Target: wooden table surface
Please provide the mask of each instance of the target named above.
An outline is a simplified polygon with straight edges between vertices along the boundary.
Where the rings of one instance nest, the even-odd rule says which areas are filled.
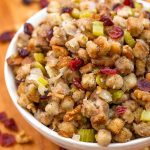
[[[18,145],[18,144],[12,147],[6,149],[9,150],[31,150],[29,149],[36,150],[59,150],[59,147],[52,143],[47,139],[40,134],[27,123],[19,113],[16,109],[12,102],[10,97],[6,88],[4,77],[4,60],[8,45],[9,44],[0,44],[0,112],[2,111],[6,111],[9,117],[13,117],[16,121],[21,131],[22,130],[23,130],[33,138],[33,142],[32,144]],[[38,4],[34,4],[29,6],[26,6],[22,4],[21,0],[0,0],[0,33],[4,32],[4,31],[16,29],[17,30],[25,21],[25,20],[31,16],[39,10],[39,8]],[[11,133],[10,132],[4,128],[2,124],[0,124],[0,131],[7,132]],[[0,147],[0,150],[3,150],[7,148],[4,148]]]
[[[5,54],[7,50],[8,44],[0,44],[0,112],[2,111],[6,111],[9,117],[13,117],[16,121],[20,129],[21,130],[25,130],[26,133],[32,136],[33,140],[34,140],[33,144],[19,145],[18,144],[12,147],[6,149],[9,150],[55,150],[59,150],[59,147],[52,143],[47,139],[44,137],[29,125],[23,118],[16,109],[12,102],[7,90],[6,87],[4,79],[4,62]],[[39,8],[38,4],[34,4],[30,6],[26,6],[21,3],[22,0],[0,0],[0,33],[7,30],[17,29],[24,21],[37,11],[39,10]],[[0,124],[0,130],[3,132],[10,132],[4,128],[2,124]],[[4,148],[0,147],[0,150],[3,150],[7,148]]]

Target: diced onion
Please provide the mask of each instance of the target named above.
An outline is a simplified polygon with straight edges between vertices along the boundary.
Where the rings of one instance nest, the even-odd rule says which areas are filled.
[[[74,134],[72,138],[72,139],[76,141],[80,141],[80,135],[76,134]]]
[[[99,97],[103,99],[107,102],[108,102],[108,103],[112,101],[112,95],[110,94],[111,93],[106,90],[102,89],[101,90],[99,94]]]

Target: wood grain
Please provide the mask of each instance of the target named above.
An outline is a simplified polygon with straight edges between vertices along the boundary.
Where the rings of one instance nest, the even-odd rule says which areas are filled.
[[[52,143],[47,139],[40,134],[27,123],[19,113],[16,109],[12,102],[10,97],[6,88],[4,77],[4,63],[5,55],[7,50],[8,44],[0,44],[0,112],[2,111],[6,111],[9,117],[13,117],[16,120],[20,130],[23,130],[33,138],[33,142],[32,144],[20,145],[16,145],[6,149],[9,150],[55,150],[59,150],[59,147]],[[26,20],[27,19],[39,10],[39,8],[38,4],[34,4],[29,6],[26,6],[22,4],[21,0],[0,0],[0,33],[4,32],[4,31],[16,29],[17,30]],[[11,133],[11,132],[4,128],[2,124],[0,124],[0,131],[4,132],[8,132]],[[4,148],[0,147],[0,150],[4,150],[7,148]]]
[[[44,137],[29,125],[23,118],[16,109],[12,102],[7,90],[6,87],[4,79],[4,62],[5,54],[7,50],[8,44],[0,44],[0,112],[2,111],[6,111],[9,117],[13,117],[16,121],[18,125],[20,130],[23,130],[33,138],[33,142],[32,144],[20,145],[16,145],[6,149],[9,150],[55,150],[59,150],[59,147],[52,143],[47,139]],[[37,11],[39,10],[39,8],[38,4],[34,4],[30,6],[24,6],[21,2],[21,0],[0,0],[0,33],[7,30],[17,29],[24,21]],[[2,124],[0,124],[0,130],[3,132],[11,132],[4,128]],[[0,147],[0,150],[3,150],[7,148],[4,148]]]

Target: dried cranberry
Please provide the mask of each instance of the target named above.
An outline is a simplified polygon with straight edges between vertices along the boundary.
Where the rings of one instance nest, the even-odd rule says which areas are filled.
[[[49,98],[48,94],[49,92],[50,91],[46,91],[45,90],[44,95],[40,95],[40,99],[43,100]]]
[[[124,0],[124,3],[123,4],[127,6],[129,6],[133,8],[134,8],[134,4],[133,0]]]
[[[83,60],[79,58],[74,58],[76,59],[71,60],[69,64],[69,68],[73,71],[75,71],[80,70],[78,69],[84,65],[84,61]]]
[[[150,81],[149,81],[146,79],[142,79],[138,81],[138,88],[143,91],[147,91],[150,92]]]
[[[33,0],[22,0],[22,2],[26,5],[27,5],[31,4]]]
[[[53,29],[51,29],[47,32],[47,36],[48,40],[52,40],[51,39],[53,36]]]
[[[5,127],[13,131],[18,131],[18,127],[16,123],[13,118],[9,118],[11,119],[6,119],[4,122]]]
[[[18,86],[23,82],[25,82],[25,79],[19,79],[21,80],[15,79],[16,86]]]
[[[62,13],[69,13],[70,14],[71,13],[73,9],[70,7],[63,7],[62,9]]]
[[[11,134],[5,133],[1,133],[0,136],[0,145],[4,147],[8,147],[13,145],[17,142],[16,141],[15,137]]]
[[[113,26],[113,27],[107,30],[108,35],[113,39],[117,39],[123,36],[124,34],[123,30],[118,26]]]
[[[4,122],[7,118],[7,114],[5,112],[1,112],[0,115],[0,122]]]
[[[82,89],[83,91],[83,87],[82,87],[80,78],[75,78],[73,79],[73,83],[78,89]]]
[[[21,48],[23,49],[19,49],[18,52],[20,56],[24,58],[24,57],[28,56],[30,52],[25,48]]]
[[[28,23],[25,23],[24,26],[24,32],[29,35],[31,36],[34,29],[35,28],[31,25],[33,24]]]
[[[117,106],[115,111],[118,116],[123,115],[125,112],[127,108],[123,106]]]
[[[15,32],[13,31],[9,31],[2,33],[0,36],[0,42],[6,43],[4,42],[10,42],[14,36]]]
[[[49,0],[40,0],[40,7],[43,8],[47,7],[49,2],[47,1]]]
[[[104,68],[105,69],[100,69],[100,73],[108,75],[113,75],[117,73],[117,70],[116,69]]]
[[[110,16],[106,14],[107,15],[102,15],[100,18],[100,22],[101,20],[104,24],[104,26],[112,26],[114,24],[112,20],[111,16]]]

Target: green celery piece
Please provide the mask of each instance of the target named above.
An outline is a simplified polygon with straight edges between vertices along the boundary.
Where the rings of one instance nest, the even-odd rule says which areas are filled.
[[[40,70],[44,73],[42,74],[46,74],[46,71],[43,65],[38,62],[33,62],[32,66],[36,68],[42,69]]]
[[[85,142],[95,142],[95,133],[94,129],[80,129],[78,133],[80,136],[80,141]]]
[[[77,20],[80,16],[80,11],[78,9],[74,8],[72,12],[72,17],[76,18]]]
[[[104,34],[104,27],[103,22],[98,21],[94,21],[93,24],[93,35],[96,36],[103,36]]]
[[[124,38],[126,43],[132,48],[135,46],[136,42],[131,35],[130,32],[126,31],[124,33]]]
[[[36,62],[43,63],[44,59],[44,55],[41,53],[34,53],[34,58]]]
[[[120,90],[116,90],[118,91],[113,92],[112,96],[113,100],[115,100],[119,99],[123,96],[124,92]]]
[[[89,18],[93,15],[92,14],[89,10],[84,10],[80,12],[80,14],[79,18]]]
[[[134,4],[135,8],[140,9],[142,9],[142,4],[138,3],[139,2],[134,2]]]
[[[47,86],[48,85],[48,81],[43,78],[44,77],[39,77],[38,80],[38,82],[44,86]]]
[[[142,112],[140,120],[142,121],[146,121],[150,122],[150,110],[143,110],[143,112]]]

